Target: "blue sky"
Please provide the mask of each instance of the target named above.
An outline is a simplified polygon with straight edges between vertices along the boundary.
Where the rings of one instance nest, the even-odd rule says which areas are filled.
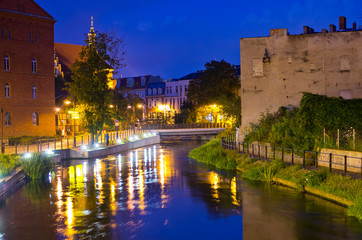
[[[329,24],[334,24],[338,27],[338,16],[345,16],[347,20],[347,28],[352,27],[352,23],[356,21],[358,26],[362,24],[362,13],[360,0],[298,0],[279,1],[275,0],[243,1],[222,0],[224,1],[204,0],[106,0],[101,1],[89,0],[64,0],[60,1],[34,0],[57,20],[55,26],[55,42],[78,44],[83,44],[84,33],[89,31],[91,15],[94,17],[96,31],[114,31],[124,40],[127,53],[125,62],[127,66],[119,71],[124,77],[144,75],[148,74],[159,75],[164,78],[178,78],[204,68],[205,63],[214,59],[219,60],[223,59],[238,66],[240,62],[239,38],[247,37],[268,36],[271,28],[287,28],[291,34],[300,34],[304,25],[308,25],[318,32],[323,28],[329,29]]]

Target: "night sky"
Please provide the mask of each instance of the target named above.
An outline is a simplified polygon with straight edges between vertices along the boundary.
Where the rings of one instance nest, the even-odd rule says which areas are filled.
[[[192,72],[203,69],[206,62],[213,60],[224,60],[239,66],[240,60],[239,38],[247,37],[268,36],[271,28],[287,28],[291,34],[301,34],[304,24],[313,28],[319,33],[323,27],[329,30],[329,23],[338,26],[338,16],[345,16],[347,20],[347,28],[351,28],[353,22],[357,21],[357,26],[362,25],[361,0],[311,0],[299,1],[295,0],[279,1],[274,0],[248,1],[239,1],[225,0],[221,1],[205,0],[67,0],[58,1],[35,0],[38,4],[54,17],[57,21],[55,25],[55,41],[63,43],[83,44],[84,34],[89,31],[91,16],[94,16],[95,29],[101,32],[114,30],[124,40],[127,53],[125,62],[127,66],[119,71],[124,77],[144,75],[148,74],[159,75],[164,78],[179,78]]]

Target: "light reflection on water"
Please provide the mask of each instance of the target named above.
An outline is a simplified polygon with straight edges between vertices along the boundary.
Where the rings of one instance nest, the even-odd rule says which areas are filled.
[[[216,239],[224,238],[243,239],[333,239],[362,236],[358,230],[362,225],[345,216],[345,209],[336,205],[310,196],[297,193],[293,190],[257,183],[246,183],[234,174],[211,170],[187,158],[188,151],[195,146],[195,142],[179,146],[152,146],[105,158],[86,161],[76,160],[66,162],[47,176],[49,183],[31,182],[10,197],[0,209],[0,238],[9,239],[78,239],[86,238],[95,239]]]

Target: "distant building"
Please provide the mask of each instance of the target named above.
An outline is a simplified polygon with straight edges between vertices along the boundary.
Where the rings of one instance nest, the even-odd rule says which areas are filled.
[[[148,82],[150,78],[154,78],[155,76],[150,75],[147,75],[143,76],[131,77],[123,78],[119,78],[117,82],[116,88],[122,93],[125,98],[129,94],[133,94],[138,95],[138,97],[142,99],[146,102],[146,89]]]
[[[183,103],[187,101],[187,94],[190,81],[195,79],[203,74],[203,71],[197,71],[196,73],[192,73],[185,76],[179,79],[174,79],[166,82],[166,84],[165,105],[170,109],[171,113],[171,115],[173,115],[180,112],[181,107]]]
[[[290,35],[286,29],[270,29],[270,36],[265,37],[245,38],[240,39],[241,86],[242,122],[242,128],[245,134],[250,123],[256,123],[261,113],[277,111],[280,106],[299,105],[303,92],[310,92],[316,94],[338,97],[342,97],[346,99],[357,98],[362,98],[362,29],[357,27],[354,23],[352,28],[346,28],[346,17],[339,17],[339,31],[336,30],[336,26],[330,25],[329,30],[323,29],[318,33],[308,26],[303,27],[303,34],[295,35]]]
[[[28,135],[49,136],[55,135],[54,67],[54,18],[33,1],[9,0],[2,0],[0,4],[0,47],[2,54],[3,69],[0,72],[1,95],[0,106],[3,111],[2,115],[4,126],[3,130],[4,137]]]
[[[166,120],[166,116],[169,115],[168,112],[169,110],[165,108],[164,102],[165,92],[165,86],[166,80],[163,79],[159,77],[154,77],[149,79],[147,86],[146,93],[146,106],[147,120],[152,121],[162,121]]]

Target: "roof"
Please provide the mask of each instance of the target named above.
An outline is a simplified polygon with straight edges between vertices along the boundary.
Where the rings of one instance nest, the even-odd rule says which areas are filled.
[[[1,1],[0,2],[0,10],[3,11],[9,12],[37,17],[43,18],[51,20],[55,19],[35,2],[32,0],[3,0]]]
[[[133,87],[128,88],[131,89],[139,89],[146,88],[147,84],[149,80],[152,75],[144,75],[146,76],[129,77],[123,78],[119,78],[117,82],[117,88],[127,88],[127,80],[132,78],[134,80],[134,84]],[[145,78],[145,85],[143,86],[142,87],[141,80],[143,78]]]
[[[59,57],[59,62],[61,63],[64,68],[62,69],[66,72],[70,72],[71,65],[74,63],[77,58],[79,58],[79,55],[82,50],[83,45],[79,45],[60,43],[54,43],[54,47],[56,56]]]
[[[196,73],[191,73],[177,80],[183,80],[194,79],[202,75],[204,71],[205,70],[199,70],[201,71],[197,71]],[[175,81],[177,81],[176,79]]]

